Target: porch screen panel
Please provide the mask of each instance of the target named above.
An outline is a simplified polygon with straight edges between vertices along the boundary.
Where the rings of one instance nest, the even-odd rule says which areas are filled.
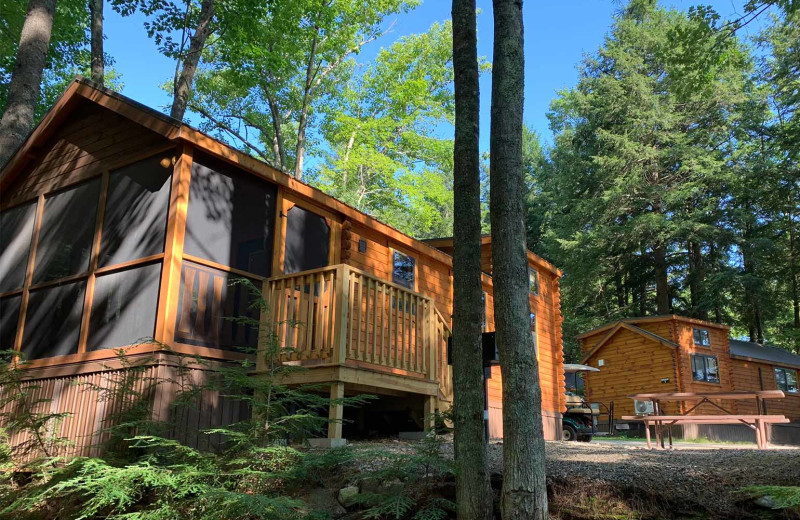
[[[247,318],[258,321],[260,309],[252,305],[257,301],[245,285],[239,282],[244,278],[223,271],[184,261],[182,268],[181,285],[176,323],[175,339],[179,342],[206,347],[234,350],[256,348],[258,341],[258,329],[255,323],[251,324],[237,322],[236,318]],[[260,287],[260,282],[251,280],[256,287]]]
[[[40,283],[82,273],[88,270],[95,225],[95,219],[100,189],[100,179],[94,179],[75,187],[46,198],[35,262],[34,283]]]
[[[110,173],[100,252],[100,266],[107,266],[141,258],[163,252],[165,239],[171,175],[173,168],[170,154],[161,154]]]
[[[275,185],[248,174],[244,174],[223,163],[200,156],[193,162],[184,250],[186,254],[197,256],[220,264],[265,277],[270,275],[277,189]]]
[[[21,295],[8,296],[0,299],[0,350],[9,350],[13,349],[15,339],[16,335],[20,309],[21,299]]]
[[[284,272],[287,274],[324,267],[328,265],[330,229],[324,217],[294,205],[287,213],[284,267]]]
[[[90,331],[87,349],[94,350],[114,348],[151,341],[154,333],[161,267],[161,262],[100,276],[96,279],[90,322]]]
[[[23,287],[34,225],[36,203],[30,203],[0,212],[0,293],[8,292]]]
[[[30,292],[25,321],[23,342],[21,351],[26,359],[37,359],[47,357],[73,354],[77,352],[85,286],[85,280],[62,285],[52,286]]]

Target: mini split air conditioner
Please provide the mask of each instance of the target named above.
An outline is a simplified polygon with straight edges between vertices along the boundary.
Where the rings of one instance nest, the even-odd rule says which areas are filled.
[[[642,416],[647,415],[653,415],[654,411],[653,401],[643,401],[635,400],[634,402],[636,415]]]

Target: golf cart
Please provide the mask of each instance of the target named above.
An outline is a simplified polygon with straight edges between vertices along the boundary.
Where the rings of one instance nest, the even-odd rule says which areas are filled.
[[[593,406],[586,402],[579,393],[583,386],[583,382],[579,374],[583,372],[599,372],[599,368],[578,364],[564,364],[566,384],[566,410],[562,419],[562,441],[576,441],[589,442],[597,432],[597,417],[600,413],[599,405]]]

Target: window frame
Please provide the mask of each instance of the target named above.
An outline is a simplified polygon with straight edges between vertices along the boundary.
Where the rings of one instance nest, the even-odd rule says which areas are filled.
[[[541,290],[539,273],[537,269],[529,264],[528,267],[528,286],[529,294],[533,296],[539,296]],[[533,275],[533,279],[536,280],[534,284],[531,283],[531,275]],[[532,285],[535,285],[535,290],[531,290]]]
[[[27,360],[23,368],[36,368],[99,359],[115,358],[117,349],[125,348],[128,353],[153,352],[154,344],[136,344],[107,348],[93,351],[88,349],[91,313],[94,300],[94,289],[97,277],[156,263],[162,264],[167,251],[136,259],[100,267],[99,262],[103,227],[111,174],[121,169],[152,158],[159,155],[179,157],[180,151],[173,142],[126,156],[123,160],[110,161],[89,175],[79,177],[69,184],[53,186],[32,198],[11,198],[8,205],[1,207],[2,211],[30,203],[35,204],[34,222],[23,287],[0,296],[22,295],[13,350],[20,352],[24,338],[30,293],[69,283],[80,282],[85,283],[78,337],[77,353]],[[84,183],[100,180],[100,185],[95,213],[88,270],[60,278],[33,283],[36,255],[40,245],[45,202],[48,198],[76,188]],[[169,225],[175,177],[177,170],[173,161],[173,169],[170,175],[170,189],[168,209],[164,226]],[[157,322],[159,303],[157,299],[154,311]]]
[[[279,185],[276,201],[275,237],[274,238],[273,252],[272,277],[284,274],[285,255],[286,251],[285,245],[288,211],[297,205],[305,210],[316,214],[324,218],[329,228],[328,267],[339,263],[341,250],[337,245],[340,241],[341,233],[341,221],[330,211],[315,204],[310,203],[285,191],[283,187]]]
[[[794,373],[795,381],[795,386],[800,387],[800,379],[798,379],[799,371],[793,368],[779,367],[775,366],[777,367],[773,367],[773,372],[775,379],[776,384],[776,388],[785,392],[789,394],[796,394],[800,393],[800,388],[792,391],[788,389],[788,381],[787,374],[791,372]],[[779,371],[783,373],[783,382],[782,384],[778,378]],[[781,387],[783,383],[783,389],[782,387]]]
[[[410,291],[417,292],[418,280],[417,272],[418,268],[418,261],[417,257],[393,247],[389,247],[389,269],[391,278],[391,282]],[[413,260],[412,281],[411,288],[395,280],[395,256],[396,254],[404,256]]]
[[[718,356],[700,353],[693,353],[690,360],[691,366],[692,378],[694,383],[698,383],[721,384],[721,378],[719,361]],[[717,376],[716,380],[708,379],[708,367],[707,360],[710,359],[715,359],[717,371]],[[696,359],[703,359],[703,367],[705,378],[703,379],[697,379],[695,370],[694,368]]]
[[[693,327],[692,329],[693,341],[694,346],[711,349],[711,337],[709,329],[701,327]],[[702,340],[698,344],[696,333],[698,332],[706,334],[704,336],[708,343],[703,343]]]

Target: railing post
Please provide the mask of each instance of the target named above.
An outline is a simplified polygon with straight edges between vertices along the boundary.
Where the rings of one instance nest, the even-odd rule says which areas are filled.
[[[333,363],[344,364],[347,357],[347,342],[348,320],[349,296],[349,276],[350,270],[346,264],[340,264],[336,269],[336,281],[335,310],[336,328],[333,355]]]
[[[437,363],[438,337],[436,324],[437,316],[433,300],[428,300],[427,305],[428,310],[427,313],[429,317],[428,322],[429,339],[428,366],[427,377],[431,380],[437,380]],[[436,381],[440,384],[442,382]]]
[[[259,371],[266,368],[264,361],[264,354],[266,350],[268,341],[272,341],[273,324],[269,322],[274,320],[271,315],[272,293],[269,280],[263,280],[261,290],[261,298],[266,302],[266,306],[262,307],[259,318],[259,329],[256,354],[256,370]]]

